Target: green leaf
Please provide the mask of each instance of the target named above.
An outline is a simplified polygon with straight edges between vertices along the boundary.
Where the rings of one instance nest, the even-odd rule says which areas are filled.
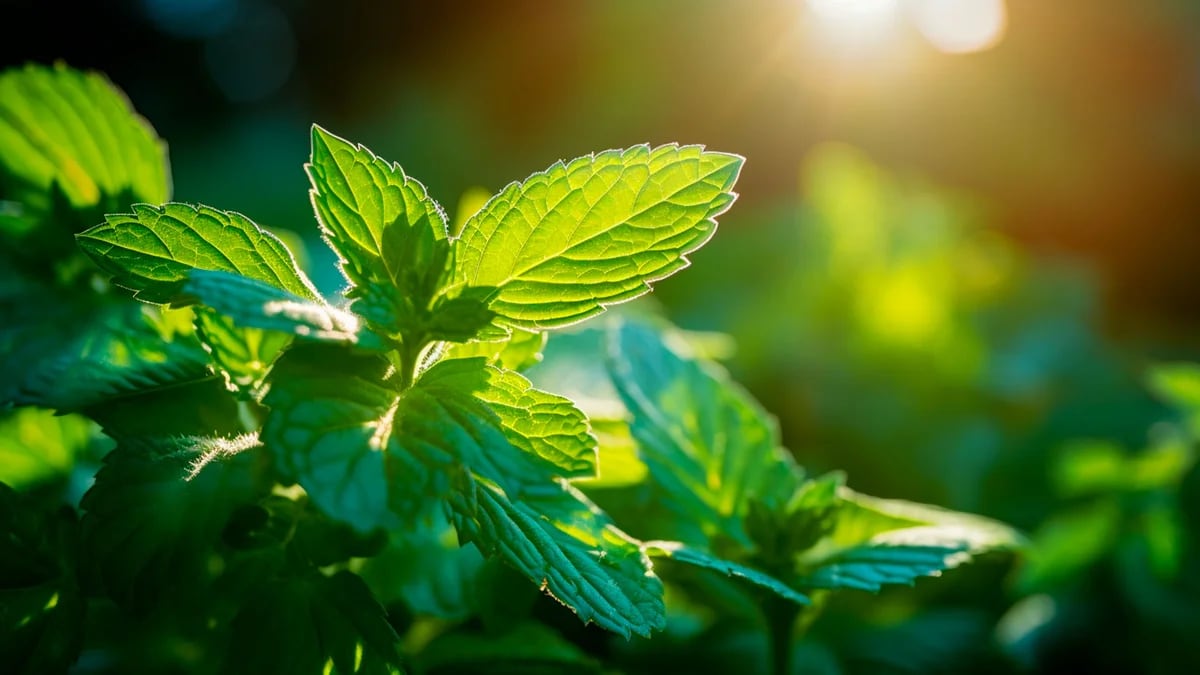
[[[228,317],[239,327],[260,329],[294,335],[309,340],[354,344],[364,338],[364,346],[379,346],[378,339],[360,330],[358,318],[352,314],[335,308],[320,300],[309,300],[254,279],[222,271],[195,270],[191,272],[183,288],[184,295],[196,298],[198,302]]]
[[[478,478],[467,483],[452,501],[458,530],[487,554],[499,556],[577,614],[582,620],[628,637],[632,634],[648,636],[652,630],[661,630],[665,624],[662,583],[652,572],[652,565],[637,543],[612,525],[608,518],[579,492],[563,484],[559,492],[525,496],[517,502],[492,482]]]
[[[533,673],[547,675],[552,673],[597,674],[603,672],[601,664],[550,628],[542,624],[526,621],[495,632],[479,632],[464,628],[440,635],[422,650],[418,661],[423,672],[431,675],[461,673],[473,673],[479,675],[515,675]]]
[[[725,211],[736,197],[731,191],[743,161],[742,157],[671,144],[653,148],[643,144],[623,151],[613,150],[558,163],[520,183],[512,183],[468,220],[455,244],[457,255],[454,279],[472,286],[496,287],[501,290],[491,306],[505,324],[536,329],[567,325],[601,312],[605,307],[646,293],[651,282],[661,279],[688,265],[686,255],[703,245],[716,229],[715,217]]]
[[[423,527],[394,538],[392,545],[379,555],[364,562],[359,572],[370,587],[377,590],[384,602],[401,601],[414,613],[456,621],[465,620],[478,609],[476,578],[484,562],[480,552],[472,545],[460,546],[453,529],[442,519],[438,527]]]
[[[65,672],[76,659],[82,646],[86,603],[75,582],[74,560],[76,524],[73,512],[65,508],[52,513],[0,482],[0,661],[8,672],[20,675]]]
[[[492,341],[477,340],[469,342],[460,342],[449,346],[445,353],[445,359],[468,358],[479,356],[486,358],[489,364],[513,371],[522,371],[541,361],[543,349],[546,343],[546,333],[514,329],[503,339]]]
[[[643,543],[643,549],[652,557],[664,557],[681,563],[715,571],[730,577],[739,578],[797,604],[805,605],[812,604],[809,598],[786,585],[781,581],[759,570],[718,558],[697,549],[686,546],[678,542],[660,541],[652,541]]]
[[[308,300],[319,300],[319,295],[299,270],[291,253],[279,239],[238,213],[179,203],[169,203],[161,206],[134,204],[132,213],[106,215],[105,222],[77,235],[78,244],[100,268],[112,275],[117,285],[132,290],[140,300],[158,304],[188,304],[190,299],[181,294],[192,270],[229,272],[260,281]]]
[[[454,254],[448,238],[445,214],[419,182],[406,176],[400,166],[379,158],[364,146],[356,146],[314,125],[311,162],[307,167],[312,185],[312,201],[326,239],[339,256],[341,268],[353,285],[346,295],[354,299],[353,310],[392,335],[399,335],[412,344],[441,339],[465,343],[490,324],[495,315],[487,308],[495,288],[447,287]]]
[[[52,411],[24,408],[3,415],[0,419],[0,482],[19,489],[28,488],[48,480],[65,477],[74,465],[76,454],[86,448],[96,427],[85,418],[75,415],[54,415]]]
[[[47,303],[58,298],[63,302],[29,308],[13,317],[13,322],[0,328],[0,366],[8,376],[0,386],[0,401],[49,408],[61,411],[75,411],[144,390],[175,385],[208,377],[207,357],[191,331],[191,312],[166,312],[132,303],[94,305],[94,301],[73,300],[59,295],[46,296]],[[80,326],[76,331],[62,331],[63,325]]]
[[[788,453],[780,447],[777,425],[746,392],[730,380],[718,366],[682,356],[683,344],[665,344],[668,337],[643,324],[626,323],[618,325],[610,336],[609,361],[612,380],[630,414],[630,430],[650,471],[650,480],[661,490],[668,505],[681,518],[699,523],[709,537],[725,535],[747,547],[751,545],[742,523],[752,499],[765,503],[783,504],[795,492],[801,474]],[[686,542],[703,546],[708,542]]]
[[[163,203],[171,197],[165,147],[147,122],[135,114],[127,99],[100,73],[76,71],[60,63],[50,67],[32,64],[0,72],[0,181],[6,188],[6,198],[22,205],[23,216],[31,225],[53,212],[53,193],[58,190],[70,206],[78,210],[122,208],[133,202]]]
[[[970,560],[975,556],[992,551],[1013,551],[1024,546],[1024,538],[1009,527],[986,518],[904,501],[873,498],[842,488],[838,494],[839,501],[837,523],[830,535],[799,557],[799,564],[808,572],[802,575],[801,585],[819,588],[850,588],[875,591],[888,584],[911,584],[916,578],[936,575]]]
[[[328,577],[314,572],[305,576],[272,580],[258,587],[233,620],[231,640],[222,673],[226,675],[257,675],[273,672],[301,675],[388,675],[401,672],[396,635],[388,622],[383,609],[360,578],[349,572],[343,571]]]
[[[560,476],[568,478],[590,478],[596,475],[597,451],[596,438],[591,434],[585,415],[568,399],[536,389],[527,379],[513,371],[505,371],[487,366],[489,386],[476,392],[477,397],[488,404],[499,418],[509,442],[517,448],[542,458],[556,467]]]
[[[187,437],[159,439],[124,439],[106,457],[93,485],[80,502],[83,510],[81,551],[105,592],[120,605],[132,611],[143,611],[170,603],[172,594],[201,592],[212,574],[208,560],[231,513],[239,506],[259,495],[252,450],[258,441],[249,435],[232,439]]]
[[[1186,363],[1159,364],[1149,370],[1148,381],[1150,389],[1159,397],[1178,410],[1186,416],[1189,431],[1193,437],[1200,437],[1200,364]]]
[[[405,175],[399,165],[383,160],[361,145],[356,146],[314,124],[312,132],[312,156],[306,168],[313,186],[311,197],[324,235],[341,258],[342,269],[353,284],[365,286],[377,282],[390,281],[407,292],[420,291],[425,300],[431,298],[448,262],[449,248],[441,244],[447,240],[446,219],[441,207],[428,196],[423,185]]]
[[[385,463],[390,416],[398,395],[383,382],[390,365],[382,357],[352,353],[339,345],[296,344],[275,363],[268,392],[262,401],[271,409],[263,425],[262,439],[284,477],[300,483],[320,510],[363,531],[394,524],[388,509],[388,468]]]

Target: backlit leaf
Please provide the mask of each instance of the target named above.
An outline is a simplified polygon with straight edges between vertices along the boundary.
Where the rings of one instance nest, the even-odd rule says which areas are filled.
[[[189,299],[180,294],[192,270],[208,270],[233,273],[260,281],[308,300],[317,300],[319,295],[297,267],[291,253],[278,238],[238,213],[179,203],[170,203],[160,206],[134,204],[132,213],[107,215],[104,222],[76,236],[79,244],[99,267],[114,277],[114,283],[135,292],[138,298],[151,303],[188,304]]]
[[[688,265],[687,254],[704,244],[716,229],[715,217],[725,211],[735,198],[731,190],[744,160],[736,155],[703,151],[700,146],[663,145],[656,148],[641,145],[622,151],[612,150],[556,164],[522,182],[510,184],[467,221],[456,244],[455,279],[473,286],[495,287],[501,289],[491,307],[505,324],[532,329],[547,328],[573,323],[603,311],[603,307],[647,293],[650,284]]]

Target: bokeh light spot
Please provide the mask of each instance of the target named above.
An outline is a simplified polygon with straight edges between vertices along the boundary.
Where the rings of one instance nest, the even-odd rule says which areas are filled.
[[[984,50],[998,43],[1003,36],[1007,25],[1007,15],[1004,0],[914,0],[912,8],[914,22],[921,33],[935,48],[947,53],[966,53]]]

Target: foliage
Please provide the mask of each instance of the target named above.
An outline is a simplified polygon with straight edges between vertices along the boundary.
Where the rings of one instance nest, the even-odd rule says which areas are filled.
[[[636,146],[563,161],[501,190],[451,234],[446,216],[422,184],[368,150],[314,125],[308,175],[319,229],[347,283],[336,299],[320,295],[282,239],[241,214],[171,201],[162,143],[102,76],[30,65],[0,78],[0,164],[5,269],[4,404],[23,408],[6,413],[0,505],[4,653],[17,672],[61,672],[75,662],[109,672],[364,672],[602,668],[604,655],[546,613],[565,612],[627,639],[670,628],[677,591],[695,604],[760,606],[776,673],[791,672],[792,635],[812,622],[830,591],[913,584],[984,553],[1017,548],[1020,537],[994,520],[854,493],[837,473],[811,478],[783,448],[776,422],[716,364],[698,355],[668,326],[639,317],[608,322],[604,361],[618,414],[592,422],[576,400],[539,388],[518,371],[536,363],[548,330],[569,326],[646,293],[654,283],[684,268],[731,204],[742,158],[689,145]],[[97,467],[85,495],[72,494],[70,475]]]

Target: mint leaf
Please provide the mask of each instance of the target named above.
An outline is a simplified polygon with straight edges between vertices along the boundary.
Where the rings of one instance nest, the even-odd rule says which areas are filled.
[[[441,207],[428,196],[423,185],[405,175],[399,165],[383,160],[361,145],[356,146],[314,125],[312,132],[312,156],[306,168],[313,186],[311,196],[322,230],[332,247],[340,255],[342,269],[353,284],[363,286],[388,280],[408,292],[418,291],[426,299],[431,298],[448,261],[449,247],[439,244],[447,240],[446,219]]]
[[[258,586],[232,622],[232,637],[222,672],[228,675],[258,675],[269,672],[290,673],[328,673],[370,675],[389,675],[401,672],[396,634],[389,624],[383,609],[360,578],[346,570],[327,577],[315,572],[303,576],[273,580]]]
[[[311,162],[307,167],[313,188],[310,194],[324,235],[339,256],[341,268],[353,286],[346,292],[355,311],[388,333],[418,345],[430,340],[467,341],[491,323],[494,315],[488,308],[493,288],[447,288],[454,252],[448,239],[445,214],[419,182],[406,176],[400,166],[377,157],[363,145],[356,146],[314,125]]]
[[[715,557],[697,549],[686,546],[678,542],[652,541],[643,543],[643,548],[651,557],[665,557],[677,562],[715,571],[730,577],[739,578],[797,604],[806,605],[811,603],[809,598],[786,585],[781,581],[761,571]]]
[[[910,584],[919,577],[936,576],[985,552],[1016,550],[1024,545],[1023,537],[1007,526],[986,518],[903,501],[872,498],[841,487],[838,493],[838,510],[836,524],[829,536],[799,556],[798,563],[808,572],[802,575],[801,585],[819,588],[850,588],[875,591],[888,584]]]
[[[77,235],[78,244],[100,268],[114,277],[115,284],[132,290],[140,300],[157,304],[188,304],[181,292],[192,270],[208,270],[234,273],[260,281],[308,300],[317,300],[319,296],[297,267],[291,253],[279,239],[238,213],[179,203],[169,203],[158,207],[135,203],[130,214],[112,214],[105,217],[106,222]]]
[[[665,625],[662,585],[638,544],[611,524],[607,517],[581,494],[563,483],[560,490],[514,500],[498,486],[482,478],[469,481],[452,501],[457,529],[485,553],[499,556],[577,614],[583,620],[628,637],[632,634],[646,636]]]
[[[664,145],[653,149],[642,144],[624,151],[613,150],[558,163],[520,183],[511,183],[465,223],[461,237],[456,242],[455,280],[464,284],[501,289],[490,307],[505,324],[534,329],[567,325],[599,313],[605,307],[646,293],[650,284],[688,265],[686,255],[706,242],[716,229],[715,217],[725,211],[736,197],[731,191],[743,161],[739,156],[705,151],[699,146]]]
[[[367,345],[377,346],[378,339],[360,332],[358,318],[352,314],[335,308],[320,300],[306,299],[261,281],[231,273],[220,271],[194,270],[189,275],[182,294],[227,316],[238,326],[279,332],[317,341],[358,344],[361,335]]]
[[[468,358],[478,356],[486,358],[489,364],[513,371],[522,371],[541,361],[543,349],[546,343],[546,333],[514,329],[509,335],[499,340],[491,341],[477,340],[469,342],[461,342],[450,345],[445,354],[445,358]]]
[[[126,98],[100,73],[76,71],[61,64],[49,67],[32,64],[0,73],[0,181],[5,187],[5,198],[21,205],[21,215],[8,223],[32,228],[54,214],[56,195],[76,210],[115,210],[133,202],[162,203],[170,198],[170,178],[166,163],[166,149],[147,122],[135,114]]]
[[[631,416],[629,428],[650,471],[650,478],[663,493],[669,507],[683,520],[701,523],[707,536],[726,535],[749,549],[751,542],[742,524],[751,500],[779,504],[786,502],[798,486],[800,470],[780,446],[777,425],[744,390],[735,384],[719,366],[682,356],[683,344],[666,345],[664,336],[643,324],[623,323],[610,333],[609,362],[613,382]]]
[[[271,452],[283,477],[301,483],[314,503],[326,513],[363,531],[393,524],[394,518],[388,511],[388,472],[385,461],[391,411],[397,399],[396,392],[386,385],[383,378],[389,367],[387,361],[378,356],[355,354],[337,345],[297,344],[276,362],[263,403],[271,409],[263,425],[262,440]]]
[[[476,396],[490,405],[491,409],[499,418],[508,440],[513,446],[542,458],[556,467],[560,476],[567,478],[590,478],[596,475],[597,453],[596,438],[591,435],[585,415],[568,399],[536,389],[527,379],[515,372],[501,370],[488,366],[489,386],[476,392]]]
[[[124,439],[109,453],[92,486],[80,502],[83,510],[81,552],[98,577],[99,585],[120,605],[132,611],[143,611],[170,603],[173,593],[201,593],[212,575],[208,559],[232,511],[259,494],[251,449],[258,444],[252,435],[232,439],[187,437],[156,439]]]

